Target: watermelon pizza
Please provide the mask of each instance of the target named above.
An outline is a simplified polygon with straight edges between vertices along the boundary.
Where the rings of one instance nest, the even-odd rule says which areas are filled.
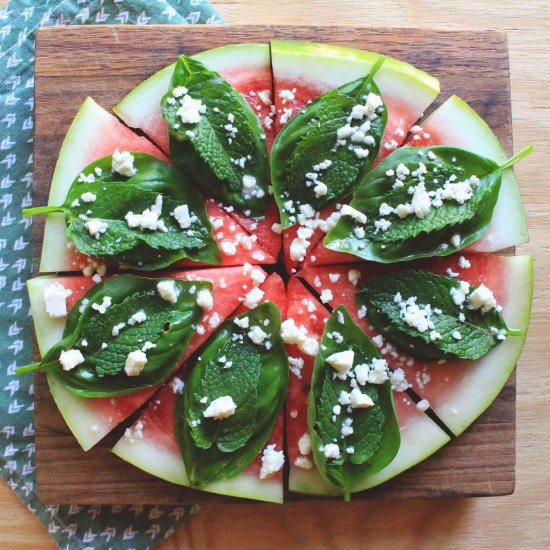
[[[486,410],[505,385],[521,353],[528,327],[533,285],[531,257],[496,254],[527,240],[526,219],[512,166],[530,152],[530,147],[509,158],[485,121],[461,99],[454,95],[424,117],[439,92],[439,80],[412,65],[380,54],[336,46],[274,40],[269,44],[237,44],[179,58],[141,83],[117,104],[112,115],[90,98],[85,99],[65,137],[53,176],[48,204],[27,209],[25,215],[46,215],[39,276],[27,282],[41,360],[18,372],[44,371],[55,403],[84,451],[90,449],[120,424],[124,434],[112,449],[116,456],[160,479],[207,492],[280,503],[286,492],[345,498],[383,483],[424,460],[465,430]]]

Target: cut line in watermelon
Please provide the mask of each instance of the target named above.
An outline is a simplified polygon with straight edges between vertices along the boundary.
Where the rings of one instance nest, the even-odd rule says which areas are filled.
[[[387,343],[368,322],[368,315],[360,320],[355,300],[355,293],[362,283],[372,276],[392,270],[403,268],[403,264],[390,266],[371,263],[365,263],[354,266],[329,266],[311,267],[299,273],[316,292],[330,291],[332,297],[327,303],[332,307],[343,303],[366,333],[381,340],[381,351],[392,369],[402,368],[414,392],[430,402],[430,408],[452,433],[459,435],[480,415],[485,411],[505,385],[521,353],[527,332],[530,312],[532,291],[532,259],[527,256],[497,256],[481,254],[462,255],[472,266],[466,270],[459,265],[459,255],[407,263],[407,267],[416,267],[446,275],[449,269],[461,278],[476,286],[482,282],[493,291],[496,299],[503,308],[502,315],[510,328],[519,329],[523,336],[510,336],[481,359],[473,362],[463,361],[448,361],[444,364],[415,360]],[[356,287],[348,280],[349,269],[356,269],[360,276],[360,282]]]
[[[91,448],[153,395],[159,386],[142,390],[129,395],[110,398],[84,398],[75,395],[66,390],[55,373],[47,373],[48,379],[53,397],[67,424],[84,450]],[[240,306],[246,294],[256,283],[251,279],[251,267],[228,267],[219,268],[170,272],[168,276],[190,280],[210,280],[213,284],[213,309],[204,313],[200,325],[204,330],[203,334],[195,333],[181,361],[189,357],[209,336],[216,328]],[[68,276],[64,277],[44,276],[32,279],[27,282],[38,346],[42,356],[56,343],[62,338],[66,319],[52,319],[47,315],[43,298],[44,289],[55,281],[72,290],[72,294],[67,301],[68,312],[93,284],[92,279],[81,276]],[[209,322],[216,312],[220,321],[214,326],[210,326]],[[260,267],[255,267],[263,272]]]
[[[271,117],[271,103],[261,99],[272,95],[272,79],[268,44],[245,44],[247,43],[220,47],[194,55],[193,58],[198,60],[210,69],[216,71],[242,95],[256,113],[263,125],[269,150],[274,137],[273,123],[265,120]],[[128,126],[142,131],[165,152],[169,152],[167,125],[161,114],[160,100],[168,90],[175,63],[154,74],[136,87],[113,108],[116,115]],[[261,92],[268,90],[268,96]]]
[[[313,465],[311,453],[303,454],[300,450],[299,439],[308,432],[307,419],[307,407],[309,387],[314,361],[314,357],[307,355],[295,345],[286,345],[288,356],[304,362],[299,370],[295,363],[291,371],[286,410],[286,425],[287,451],[290,465],[289,484],[290,491],[315,495],[342,495],[341,490],[325,481]],[[437,450],[450,440],[449,436],[442,431],[429,417],[416,409],[414,404],[405,392],[394,392],[395,406],[402,437],[399,453],[390,464],[375,476],[367,477],[356,484],[351,491],[355,492],[379,484],[416,464]],[[327,308],[309,291],[297,277],[292,277],[288,284],[288,293],[293,299],[288,308],[288,319],[294,319],[296,326],[304,325],[309,336],[320,342],[329,313]],[[341,302],[347,306],[345,301]]]
[[[177,397],[177,391],[181,391],[183,384],[181,380],[185,377],[186,367],[183,367],[153,398],[146,408],[141,412],[138,418],[113,447],[112,452],[120,458],[152,475],[180,485],[189,486],[189,482],[180,450],[174,434],[174,408]],[[262,480],[259,478],[262,450],[252,464],[236,477],[216,482],[200,488],[204,491],[244,498],[250,498],[271,502],[283,502],[283,476],[281,471],[271,478]],[[258,287],[264,291],[264,299],[271,301],[279,307],[283,321],[286,310],[287,296],[283,281],[278,274],[272,274]],[[264,448],[273,443],[278,451],[283,448],[284,413],[281,413],[274,429]],[[248,310],[243,304],[235,314]]]
[[[271,44],[275,105],[277,113],[277,134],[281,127],[280,120],[282,116],[288,120],[306,106],[308,102],[341,85],[366,75],[381,54],[332,45],[280,41],[274,40]],[[388,120],[376,164],[392,151],[403,143],[410,129],[423,114],[439,93],[439,83],[437,79],[406,63],[392,58],[387,58],[376,74],[375,78],[387,107]],[[300,262],[291,258],[290,246],[296,236],[297,227],[286,229],[283,237],[285,262],[288,273],[297,268]],[[318,228],[309,240],[306,256],[308,256],[325,234]],[[323,212],[323,220],[336,210],[333,206]],[[281,95],[284,90],[290,90],[295,97],[291,100],[286,99],[288,94]],[[291,108],[291,116],[285,116]]]
[[[125,126],[120,121],[97,104],[92,98],[88,97],[83,103],[75,117],[64,139],[56,165],[51,184],[48,205],[59,205],[63,203],[74,180],[83,169],[93,161],[113,153],[115,149],[148,153],[164,161],[168,161],[167,157],[147,139],[136,134]],[[46,214],[40,268],[40,273],[79,271],[89,264],[89,258],[76,251],[67,237],[65,217],[63,213]]]

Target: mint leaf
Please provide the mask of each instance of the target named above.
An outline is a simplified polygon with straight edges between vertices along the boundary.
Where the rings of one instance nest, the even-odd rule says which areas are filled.
[[[400,443],[399,427],[395,413],[387,365],[368,336],[356,325],[345,308],[341,306],[333,312],[326,325],[320,351],[315,361],[308,402],[308,425],[311,438],[314,461],[321,474],[328,482],[341,487],[347,500],[352,492],[354,483],[379,471],[392,461],[397,453]],[[333,366],[334,354],[351,351],[353,355],[348,364],[349,368],[345,373],[343,366],[339,371]],[[370,399],[370,406],[362,407],[355,399],[357,391],[360,399]],[[348,399],[342,400],[342,392]]]
[[[242,326],[244,318],[248,319],[248,328],[243,328],[236,324],[233,317],[224,323],[209,342],[187,378],[184,392],[176,406],[176,436],[179,441],[187,472],[193,486],[200,486],[219,480],[233,477],[245,469],[255,458],[270,436],[285,398],[288,384],[288,361],[280,333],[280,316],[277,308],[272,302],[265,302],[256,308],[237,317]],[[235,408],[224,417],[204,416],[216,400],[230,398]],[[265,333],[265,339],[254,341],[249,335],[256,326]]]
[[[442,359],[455,358],[471,360],[479,359],[497,345],[510,333],[502,317],[489,289],[476,287],[453,278],[417,270],[409,269],[366,280],[362,290],[356,294],[357,305],[366,307],[368,319],[380,332],[401,349],[416,357],[424,359]],[[487,305],[479,307],[479,298],[488,297]]]
[[[184,281],[168,278],[158,279],[139,277],[132,275],[116,275],[93,287],[74,307],[68,317],[62,340],[48,351],[41,363],[24,369],[31,370],[38,368],[53,369],[68,390],[82,397],[102,397],[128,394],[160,383],[173,371],[188,345],[202,316],[202,310],[196,303],[197,293],[202,289],[212,289],[212,284],[206,281]],[[140,374],[130,375],[125,371],[128,355],[138,349],[145,353],[147,360]],[[85,360],[70,370],[63,370],[60,360],[62,353],[70,350],[78,350]],[[172,281],[177,295],[176,304],[161,298],[156,285],[162,281]]]
[[[79,252],[114,263],[140,270],[158,269],[169,265],[182,258],[214,264],[220,263],[220,254],[213,237],[203,198],[187,181],[182,174],[164,162],[144,153],[132,153],[135,174],[130,177],[112,171],[112,155],[102,158],[89,165],[72,184],[64,204],[59,207],[39,207],[24,211],[25,216],[63,210],[68,225],[67,234]],[[154,209],[159,209],[158,227],[154,228],[155,223],[149,227],[131,226],[128,215],[139,216]],[[180,224],[174,213],[184,209],[184,215]],[[94,233],[89,223],[95,223],[99,231]]]
[[[351,193],[367,174],[377,156],[387,120],[387,111],[373,77],[384,60],[382,56],[368,75],[329,92],[316,99],[287,123],[275,139],[271,156],[271,172],[274,194],[280,210],[283,227],[295,225],[300,206],[307,205],[319,210],[336,202]]]
[[[501,167],[491,160],[458,148],[443,146],[418,148],[406,146],[399,149],[382,161],[358,187],[350,206],[366,216],[366,222],[343,216],[325,238],[324,245],[330,249],[353,254],[364,259],[386,263],[425,257],[449,255],[480,239],[487,231],[500,190],[502,171],[530,152],[529,147]]]
[[[266,209],[268,176],[266,140],[260,121],[252,109],[239,93],[217,73],[209,70],[198,61],[183,55],[177,61],[169,90],[162,99],[162,113],[168,124],[171,157],[176,164],[192,176],[196,186],[218,199],[253,217],[264,217]]]

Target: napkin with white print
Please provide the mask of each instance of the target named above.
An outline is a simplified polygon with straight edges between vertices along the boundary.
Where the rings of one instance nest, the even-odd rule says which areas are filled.
[[[42,521],[56,543],[62,548],[109,549],[150,548],[171,535],[179,524],[187,520],[196,509],[189,506],[92,506],[42,505],[37,500],[35,492],[35,457],[32,376],[15,376],[15,368],[32,362],[32,325],[25,282],[31,275],[31,221],[21,219],[21,209],[32,204],[32,157],[34,93],[34,42],[37,29],[41,26],[95,24],[167,24],[220,23],[221,19],[206,0],[14,0],[0,10],[0,350],[0,467],[3,478],[22,500]]]

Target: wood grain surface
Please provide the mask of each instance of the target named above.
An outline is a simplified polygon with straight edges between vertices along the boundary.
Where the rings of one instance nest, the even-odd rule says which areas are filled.
[[[502,32],[455,32],[406,29],[390,30],[353,27],[226,26],[222,29],[215,26],[161,27],[45,27],[38,32],[35,56],[35,141],[34,204],[45,203],[59,149],[74,115],[87,95],[109,110],[130,90],[152,73],[169,64],[182,52],[190,54],[230,43],[267,42],[272,38],[327,42],[381,52],[410,62],[440,79],[442,91],[434,107],[453,93],[467,99],[488,122],[510,153],[512,136],[507,39]],[[43,373],[36,374],[37,479],[38,495],[42,502],[97,504],[239,502],[234,498],[215,495],[177,486],[144,473],[120,460],[109,451],[124,427],[87,453],[83,452],[63,420],[51,396]],[[513,376],[494,404],[464,435],[433,457],[388,483],[353,498],[400,497],[494,496],[512,493],[515,483],[515,385]],[[34,250],[38,252],[42,240],[41,227],[35,224]],[[302,495],[287,494],[285,500],[307,500]]]
[[[547,192],[539,193],[547,179],[541,169],[550,154],[550,52],[545,45],[550,27],[550,6],[546,0],[505,0],[475,3],[464,0],[432,1],[386,0],[381,10],[381,3],[367,0],[318,0],[274,3],[270,0],[222,0],[213,2],[227,22],[283,24],[351,24],[454,29],[503,29],[507,31],[510,49],[514,135],[517,148],[534,142],[536,151],[529,162],[521,163],[516,169],[528,213],[531,241],[517,252],[534,254],[536,279],[535,298],[530,334],[518,371],[517,418],[518,424],[516,492],[512,496],[492,499],[399,500],[363,502],[336,505],[332,503],[291,503],[285,506],[246,504],[239,506],[210,504],[162,545],[161,549],[194,548],[359,548],[368,545],[378,548],[407,549],[415,546],[421,548],[547,548],[550,537],[548,488],[550,481],[547,459],[550,448],[550,383],[545,373],[550,359],[548,336],[550,284],[547,275],[550,269],[547,240],[550,228],[550,200]],[[43,527],[24,507],[6,485],[0,485],[0,548],[56,548]]]

